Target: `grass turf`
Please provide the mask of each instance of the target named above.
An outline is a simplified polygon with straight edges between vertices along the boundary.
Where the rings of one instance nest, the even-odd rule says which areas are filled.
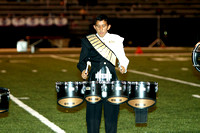
[[[0,58],[0,70],[6,70],[6,73],[0,73],[1,80],[0,81],[0,86],[10,89],[11,94],[18,98],[27,97],[29,98],[20,100],[35,110],[68,133],[86,133],[87,129],[86,130],[85,114],[86,106],[85,102],[79,106],[71,109],[63,108],[57,105],[56,100],[55,82],[60,81],[83,81],[80,77],[80,72],[77,70],[75,62],[70,62],[62,60],[54,59],[50,57],[23,56],[19,57],[15,56],[9,57],[5,56]],[[140,133],[153,132],[200,132],[199,123],[200,125],[200,99],[192,97],[193,94],[200,95],[200,87],[193,86],[147,76],[129,72],[125,75],[121,75],[117,72],[120,80],[133,81],[154,81],[159,83],[159,90],[157,94],[157,101],[156,105],[148,109],[148,119],[147,124],[135,124],[135,115],[132,107],[129,106],[125,103],[120,106],[120,111],[118,123],[118,133],[129,133],[136,132]],[[134,56],[129,57],[130,61],[129,69],[181,80],[200,84],[200,73],[193,68],[191,61],[190,56],[186,55],[184,56],[166,56],[162,57],[158,56]],[[0,114],[0,129],[2,133],[13,132],[17,133],[28,132],[34,132],[48,133],[53,131],[23,109],[10,100],[10,105],[9,112]],[[105,133],[104,119],[102,114],[102,119],[100,132]],[[154,58],[160,58],[167,59],[167,61],[155,61]],[[175,60],[180,57],[181,57],[187,60],[182,61]],[[78,57],[69,57],[77,60],[78,60]]]

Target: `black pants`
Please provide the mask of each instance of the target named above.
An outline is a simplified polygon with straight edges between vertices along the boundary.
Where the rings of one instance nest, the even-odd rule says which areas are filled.
[[[110,103],[105,101],[105,99],[100,102],[96,104],[92,104],[88,102],[87,103],[86,117],[87,125],[87,129],[88,133],[99,133],[100,124],[101,120],[102,110],[102,105],[104,105],[104,113],[105,127],[106,133],[117,133],[117,123],[119,111],[119,105],[114,105]]]

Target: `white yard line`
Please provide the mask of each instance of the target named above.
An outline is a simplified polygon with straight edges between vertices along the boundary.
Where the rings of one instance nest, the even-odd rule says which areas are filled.
[[[48,119],[43,116],[36,111],[31,108],[22,102],[17,98],[15,97],[11,94],[10,95],[11,100],[17,104],[19,106],[25,110],[33,116],[40,120],[40,121],[54,131],[54,132],[59,133],[65,133],[65,131],[60,128],[56,125],[48,120]]]
[[[198,87],[200,87],[200,84],[198,84],[190,82],[177,79],[166,77],[152,74],[138,71],[129,69],[128,72],[134,73],[137,74],[144,75],[150,77],[161,79],[170,81],[179,83],[188,85]]]
[[[78,60],[70,58],[58,56],[56,55],[50,55],[51,58],[52,56],[52,58],[61,60],[73,62],[78,63]]]
[[[195,94],[191,95],[196,98],[200,98],[200,95]]]

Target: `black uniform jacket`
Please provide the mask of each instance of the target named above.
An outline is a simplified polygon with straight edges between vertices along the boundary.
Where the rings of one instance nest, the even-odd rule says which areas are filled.
[[[77,65],[78,68],[81,72],[86,69],[87,63],[87,61],[90,61],[91,63],[91,69],[89,73],[89,77],[88,79],[89,81],[94,80],[95,80],[95,76],[96,72],[97,72],[101,69],[103,65],[106,65],[109,69],[112,75],[112,80],[117,80],[117,74],[116,76],[115,66],[102,56],[99,54],[88,40],[87,38],[82,38],[81,41],[82,48],[81,50],[79,62]]]

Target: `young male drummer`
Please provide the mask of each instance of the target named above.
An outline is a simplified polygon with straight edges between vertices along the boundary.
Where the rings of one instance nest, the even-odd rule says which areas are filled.
[[[95,23],[93,26],[97,33],[89,35],[81,39],[81,43],[82,47],[80,55],[79,63],[77,65],[78,69],[82,72],[80,76],[84,79],[88,79],[88,81],[116,81],[117,79],[116,71],[115,70],[116,62],[117,58],[119,62],[119,71],[123,74],[127,72],[127,68],[130,60],[126,57],[123,46],[123,42],[124,38],[120,37],[119,35],[113,34],[108,33],[108,31],[111,27],[107,15],[100,15],[95,18]],[[104,111],[105,127],[106,133],[117,133],[117,124],[119,109],[119,105],[115,105],[108,103],[105,99],[100,102],[95,104],[87,102],[86,116],[87,128],[88,133],[99,133],[100,124],[101,120],[102,109],[102,105],[104,105]],[[91,61],[91,69],[89,73],[86,69],[87,67],[87,61]]]

